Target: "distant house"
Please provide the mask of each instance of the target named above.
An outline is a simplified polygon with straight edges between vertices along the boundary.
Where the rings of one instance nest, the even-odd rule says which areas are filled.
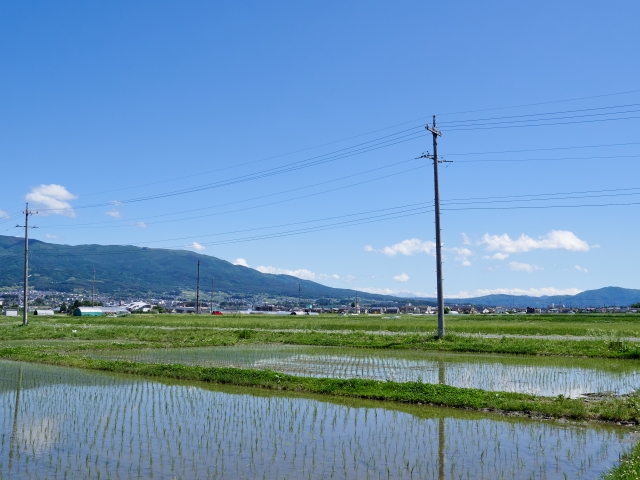
[[[369,307],[368,312],[370,314],[382,314],[383,312],[383,307]]]
[[[389,314],[397,314],[401,313],[400,308],[398,307],[386,307],[386,313]]]
[[[496,314],[505,314],[507,313],[507,309],[505,307],[497,306],[499,307],[495,307],[494,312]]]

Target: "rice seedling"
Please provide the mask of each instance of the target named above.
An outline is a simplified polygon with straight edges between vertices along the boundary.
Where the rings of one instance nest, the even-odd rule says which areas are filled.
[[[565,424],[509,418],[422,406],[387,408],[382,403],[349,399],[341,402],[237,389],[217,389],[198,384],[165,384],[141,378],[122,377],[75,369],[0,361],[0,478],[321,478],[485,478],[597,478],[613,466],[633,436],[630,431],[612,426]],[[12,440],[6,432],[17,432]]]

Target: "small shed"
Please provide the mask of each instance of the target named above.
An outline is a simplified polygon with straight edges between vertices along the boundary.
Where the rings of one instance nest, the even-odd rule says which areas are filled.
[[[76,316],[102,316],[103,312],[101,308],[97,307],[78,307],[74,310],[73,315]]]
[[[4,313],[5,316],[12,316],[17,317],[18,315],[18,310],[14,309],[6,309]]]
[[[54,315],[54,311],[51,309],[37,309],[34,311],[34,315],[39,316],[52,316]]]

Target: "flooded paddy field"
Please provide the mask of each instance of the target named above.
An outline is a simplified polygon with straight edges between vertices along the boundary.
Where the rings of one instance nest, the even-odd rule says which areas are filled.
[[[136,377],[117,376],[75,369],[0,361],[0,478],[320,478],[353,479],[408,478],[469,479],[532,478],[596,478],[615,465],[620,455],[638,440],[629,429],[597,424],[575,424],[511,418],[423,406],[407,406],[380,402],[340,400],[198,384],[164,383]]]
[[[93,358],[127,360],[146,363],[168,363],[207,366],[233,366],[243,368],[268,369],[291,375],[330,378],[361,378],[401,382],[412,381],[447,384],[451,386],[552,396],[560,395],[575,398],[587,393],[613,392],[618,395],[629,393],[640,387],[640,362],[566,357],[542,357],[507,355],[479,355],[439,352],[304,346],[268,345],[244,345],[227,347],[204,347],[110,351],[99,351],[83,353]]]

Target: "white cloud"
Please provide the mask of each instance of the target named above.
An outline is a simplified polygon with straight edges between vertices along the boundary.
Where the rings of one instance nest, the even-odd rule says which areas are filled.
[[[121,213],[118,211],[114,209],[113,210],[105,212],[105,214],[115,218],[119,218],[121,217]]]
[[[586,241],[580,239],[573,233],[569,231],[558,230],[554,230],[536,240],[524,234],[517,239],[511,239],[507,234],[499,235],[493,235],[485,234],[480,244],[487,244],[487,251],[499,251],[505,253],[514,253],[527,252],[532,250],[541,249],[547,250],[552,249],[561,249],[571,251],[587,251],[591,248]]]
[[[10,218],[10,215],[6,212],[2,210],[0,210],[0,219],[6,219]]]
[[[114,205],[120,205],[123,203],[117,200],[113,200],[111,203]]]
[[[290,270],[286,269],[282,269],[270,266],[259,266],[255,269],[262,273],[273,274],[281,274],[294,276],[302,279],[309,280],[316,280],[316,274],[310,270],[304,269]]]
[[[577,269],[579,271],[586,273],[588,273],[588,270],[585,268],[581,267],[577,265],[575,265],[575,269]]]
[[[528,264],[513,261],[509,263],[511,270],[518,271],[525,271],[529,273],[530,273],[537,270],[542,270],[543,268],[536,265]]]
[[[501,260],[503,260],[509,257],[509,254],[505,253],[501,253],[500,252],[496,253],[490,257],[492,259]],[[488,258],[489,258],[489,257],[485,257]]]
[[[249,267],[248,263],[247,262],[244,258],[238,258],[232,263],[235,265],[243,266],[245,267]]]
[[[340,276],[337,274],[319,274],[318,277],[320,279],[329,279],[336,280],[340,279]]]
[[[386,288],[358,288],[358,291],[375,294],[386,295],[397,295],[401,293],[399,290]]]
[[[393,279],[399,282],[405,282],[409,280],[410,278],[407,274],[403,273],[399,275],[397,275],[392,277]]]
[[[471,245],[472,243],[470,239],[466,233],[462,233],[463,240],[463,244],[467,245]]]
[[[456,252],[457,256],[456,255],[455,260],[461,261],[462,266],[471,266],[471,262],[468,259],[469,256],[473,255],[473,252],[467,248],[463,248],[455,247],[450,249],[452,251]]]
[[[57,239],[58,237],[57,235],[47,234],[45,234],[45,237],[49,239]]]
[[[25,196],[26,200],[31,203],[34,208],[43,209],[40,213],[42,215],[56,214],[73,217],[77,216],[69,202],[79,197],[71,193],[63,186],[55,184],[43,185],[37,187],[33,187],[30,193]]]
[[[189,248],[196,249],[194,250],[200,251],[204,250],[206,247],[196,242],[194,242],[191,244],[185,245]]]
[[[406,256],[412,255],[415,253],[431,253],[435,249],[436,243],[429,241],[422,241],[416,238],[404,240],[401,242],[391,246],[387,246],[382,249],[377,251],[385,254],[389,256],[395,256],[399,253]],[[367,245],[364,247],[366,251],[374,251],[375,249],[371,245]]]
[[[575,295],[583,291],[576,288],[558,289],[554,287],[544,287],[542,288],[531,288],[527,289],[513,288],[479,289],[471,293],[464,291],[457,294],[447,295],[447,298],[466,298],[483,296],[495,294],[518,295],[536,296],[537,297],[543,296],[566,295]]]
[[[146,224],[142,221],[140,221],[136,223],[130,223],[130,225],[135,226],[142,228],[146,228]]]

